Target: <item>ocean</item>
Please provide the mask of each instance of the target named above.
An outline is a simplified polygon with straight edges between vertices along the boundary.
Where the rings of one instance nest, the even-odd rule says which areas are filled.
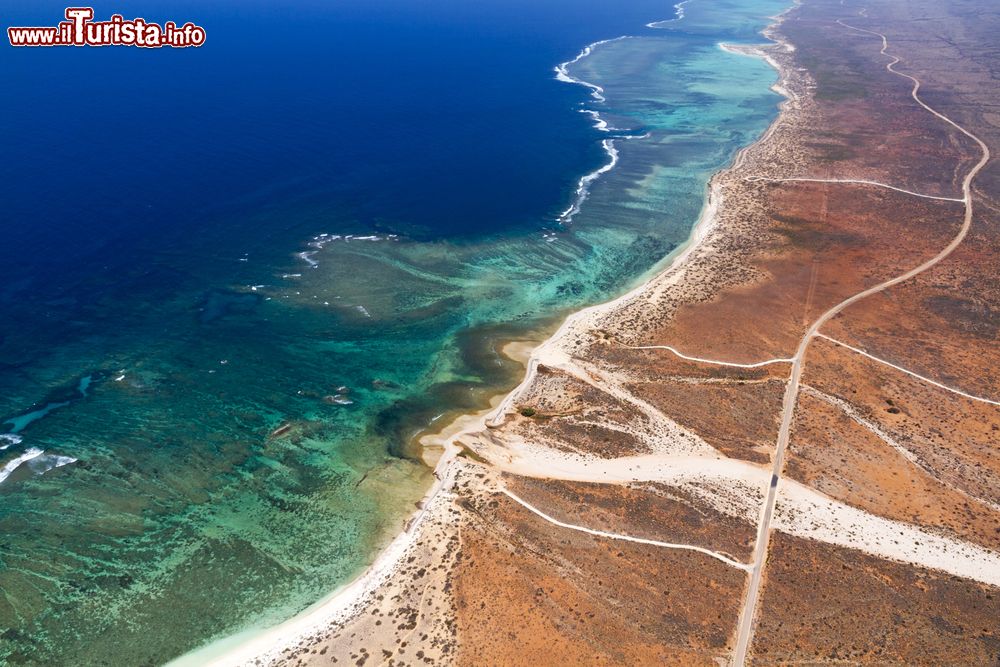
[[[204,26],[207,42],[198,49],[70,48],[3,49],[0,79],[8,99],[0,113],[5,159],[0,167],[0,421],[0,664],[160,664],[214,640],[285,620],[356,576],[400,528],[431,479],[414,439],[516,385],[523,370],[498,352],[506,341],[544,338],[568,312],[616,296],[648,275],[686,239],[700,212],[709,176],[762,133],[777,113],[776,73],[760,60],[724,52],[719,42],[760,42],[759,31],[788,4],[774,0],[689,0],[679,11],[664,2],[374,0],[199,3],[131,0],[94,8],[98,20],[113,14]],[[56,25],[66,7],[46,0],[14,0],[6,5],[5,26]]]

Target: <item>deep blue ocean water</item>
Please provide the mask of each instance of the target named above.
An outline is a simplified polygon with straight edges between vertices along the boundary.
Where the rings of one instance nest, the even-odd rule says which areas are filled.
[[[481,408],[490,395],[515,383],[521,369],[496,354],[502,340],[539,336],[570,310],[615,295],[683,242],[700,209],[708,176],[760,133],[775,114],[774,74],[760,61],[721,52],[718,41],[751,41],[783,3],[772,0],[693,0],[683,22],[650,31],[644,24],[674,15],[669,2],[348,0],[347,2],[124,2],[94,6],[98,20],[115,12],[154,21],[192,21],[207,29],[207,43],[200,49],[0,49],[2,160],[0,171],[0,415],[0,469],[10,468],[0,488],[0,664],[159,663],[219,636],[285,619],[357,573],[413,506],[429,476],[410,440],[445,414]],[[591,42],[624,34],[644,36],[601,46],[570,73],[605,87],[607,102],[597,105],[586,88],[557,81],[552,70]],[[48,0],[6,2],[3,25],[56,25],[65,7]],[[596,182],[579,213],[564,227],[557,218],[575,199],[579,178],[609,161],[602,139],[617,138],[620,164]],[[581,108],[599,109],[617,130],[602,134]],[[349,234],[378,240],[329,240]]]
[[[217,228],[221,215],[288,197],[322,202],[362,227],[399,228],[424,236],[479,233],[531,222],[558,211],[581,170],[601,160],[588,121],[566,110],[586,96],[583,90],[561,85],[547,75],[553,66],[595,38],[627,30],[664,11],[664,2],[639,1],[614,10],[607,3],[547,2],[294,1],[289,3],[239,2],[115,2],[113,11],[154,20],[193,20],[207,29],[208,41],[202,49],[5,49],[1,79],[10,101],[3,110],[5,214],[14,219],[15,242],[3,245],[3,259],[27,261],[30,248],[52,263],[81,258],[81,249],[101,254],[112,240],[127,244],[159,234],[172,244],[197,244],[208,220]],[[17,1],[3,16],[8,25],[47,25],[60,20],[63,4]],[[99,18],[113,9],[97,6]]]

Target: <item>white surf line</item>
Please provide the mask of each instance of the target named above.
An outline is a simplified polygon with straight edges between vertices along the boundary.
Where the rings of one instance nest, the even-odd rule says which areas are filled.
[[[993,405],[1000,406],[1000,401],[990,399],[970,394],[961,390],[953,388],[939,382],[877,357],[863,350],[826,335],[817,331],[816,336],[822,338],[874,361],[897,370],[927,383],[969,399]]]
[[[785,363],[792,363],[796,360],[793,358],[776,358],[754,363],[743,363],[731,362],[690,356],[683,353],[671,346],[665,345],[655,345],[651,346],[623,346],[628,349],[639,350],[666,349],[679,357],[686,360],[701,363],[723,366],[741,368],[756,368],[774,364]]]
[[[568,316],[554,333],[534,350],[529,358],[526,373],[520,384],[505,396],[497,407],[484,419],[483,426],[492,429],[502,425],[513,403],[535,380],[539,363],[545,358],[546,365],[550,365],[549,356],[563,354],[558,351],[561,341],[575,328],[584,326],[620,306],[634,301],[656,281],[680,274],[688,261],[701,248],[702,244],[717,224],[717,212],[723,200],[722,186],[713,177],[709,180],[707,195],[697,220],[691,229],[688,238],[672,252],[665,257],[661,266],[653,277],[616,298],[606,302],[586,307]],[[744,146],[737,151],[729,170],[737,169],[743,165],[749,146]],[[773,122],[755,144],[765,141],[774,134],[776,126]],[[792,97],[783,89],[778,93],[787,98],[781,105],[792,103]],[[777,16],[777,20],[799,4],[800,0],[793,0],[794,5]],[[765,58],[780,73],[780,69],[773,59]],[[777,41],[768,34],[768,40]]]
[[[693,551],[709,556],[728,565],[748,572],[752,566],[731,559],[720,553],[692,545],[671,543],[596,530],[582,526],[566,523],[552,517],[528,503],[507,489],[500,489],[504,494],[533,513],[550,523],[563,528],[574,530],[596,536],[673,549]]]
[[[965,198],[960,198],[930,195],[908,190],[880,182],[862,179],[830,179],[799,177],[776,178],[758,177],[748,177],[743,180],[750,182],[799,182],[822,183],[836,183],[865,185],[879,187],[918,197],[929,199],[961,203],[965,202]]]
[[[568,72],[568,67],[578,62],[592,53],[595,48],[604,44],[628,38],[625,34],[618,37],[601,40],[592,43],[586,46],[572,59],[559,64],[554,69],[557,80],[562,82],[578,84],[590,89],[592,97],[598,102],[605,102],[604,89],[600,86],[583,80],[573,76]]]
[[[578,214],[589,195],[591,186],[603,175],[611,171],[617,164],[619,160],[619,153],[614,144],[614,139],[603,139],[602,147],[609,158],[608,162],[595,170],[581,177],[576,188],[573,202],[556,218],[560,224],[568,224]]]
[[[650,22],[644,25],[648,28],[660,28],[663,24],[667,24],[677,22],[683,19],[685,15],[684,6],[692,0],[682,0],[681,2],[675,3],[673,7],[675,11],[675,18]]]
[[[896,71],[893,67],[900,62],[900,58],[887,54],[888,40],[884,34],[851,26],[838,19],[837,23],[849,29],[878,36],[882,41],[881,54],[892,60],[886,66],[887,71],[912,81],[911,97],[923,108],[973,140],[979,147],[982,153],[980,160],[969,170],[962,182],[962,189],[965,212],[962,224],[957,234],[939,253],[910,270],[849,297],[822,314],[805,333],[798,347],[783,401],[782,418],[775,449],[772,471],[772,478],[765,503],[761,510],[754,559],[754,565],[739,621],[736,647],[733,656],[733,665],[744,665],[753,633],[754,620],[761,589],[762,575],[766,562],[779,481],[782,474],[785,450],[788,443],[802,374],[805,355],[811,340],[823,325],[850,305],[905,281],[933,267],[946,258],[962,243],[971,226],[973,213],[971,183],[990,159],[990,149],[981,139],[922,101],[919,96],[920,81],[913,76]]]
[[[613,139],[603,139],[602,146],[609,159],[607,163],[580,178],[571,203],[556,219],[561,224],[568,224],[577,214],[588,197],[591,185],[604,174],[610,171],[617,165],[619,154]],[[591,97],[598,103],[606,102],[603,87],[571,75],[568,68],[583,59],[591,55],[596,47],[609,43],[629,38],[626,34],[618,37],[594,42],[586,46],[571,60],[561,63],[554,68],[556,79],[562,82],[581,85],[589,89]],[[594,128],[607,133],[611,129],[597,110],[583,109],[595,122]]]
[[[2,483],[15,471],[23,464],[36,458],[44,454],[44,451],[36,447],[31,447],[15,458],[5,464],[0,470],[0,483]]]

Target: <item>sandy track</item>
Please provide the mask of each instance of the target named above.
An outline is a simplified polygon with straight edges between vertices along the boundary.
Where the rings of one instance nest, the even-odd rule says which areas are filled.
[[[863,350],[821,333],[816,333],[817,336],[874,361],[897,370],[929,384],[972,400],[988,404],[1000,406],[1000,401],[995,400],[973,395],[958,389],[946,385],[930,378],[923,376],[900,366],[875,356]]]
[[[560,521],[543,512],[507,489],[503,489],[502,493],[533,513],[548,522],[560,527],[586,533],[594,536],[626,541],[671,549],[692,551],[706,555],[738,569],[749,570],[751,565],[736,561],[718,552],[693,545],[672,543],[597,530]]]
[[[891,59],[885,69],[912,82],[911,97],[923,108],[973,140],[982,151],[981,159],[968,172],[962,182],[963,201],[965,210],[962,224],[957,234],[938,254],[907,272],[860,292],[829,309],[813,323],[802,338],[798,347],[783,402],[782,417],[773,464],[773,476],[766,503],[762,509],[754,560],[754,566],[740,618],[733,664],[745,665],[749,645],[752,638],[756,609],[760,593],[762,575],[766,562],[778,487],[800,387],[805,355],[812,340],[825,323],[851,305],[909,279],[933,267],[949,256],[964,240],[971,226],[973,214],[971,183],[990,159],[989,148],[982,140],[943,114],[935,110],[920,99],[919,94],[921,83],[916,77],[896,71],[894,67],[901,59],[886,53],[890,42],[884,34],[852,26],[838,19],[839,24],[848,29],[877,36],[882,40],[881,54]]]
[[[806,485],[790,479],[782,480],[779,490],[769,468],[737,459],[686,455],[652,454],[606,459],[558,451],[525,442],[509,441],[500,446],[487,445],[478,450],[496,469],[522,477],[575,482],[610,484],[656,482],[678,487],[694,495],[720,513],[749,522],[753,522],[760,506],[760,498],[765,488],[775,491],[774,528],[791,535],[858,550],[882,558],[936,570],[1000,587],[1000,553],[957,539],[942,536],[916,525],[880,517],[826,496]],[[593,530],[557,520],[509,493],[504,492],[540,517],[556,525],[601,536],[681,548],[685,546]],[[754,557],[750,573],[758,570],[761,561]]]
[[[627,346],[627,349],[638,350],[644,350],[665,349],[682,359],[693,362],[730,367],[749,369],[763,367],[769,365],[787,363],[794,363],[794,358],[776,358],[754,363],[742,363],[725,361],[691,356],[685,354],[673,347],[668,345],[652,345],[650,346]]]
[[[909,195],[921,198],[961,203],[965,202],[965,198],[960,198],[931,195],[908,190],[876,181],[860,179],[832,179],[799,177],[777,178],[755,177],[749,177],[745,179],[748,182],[792,182],[846,184],[863,185],[883,188]]]

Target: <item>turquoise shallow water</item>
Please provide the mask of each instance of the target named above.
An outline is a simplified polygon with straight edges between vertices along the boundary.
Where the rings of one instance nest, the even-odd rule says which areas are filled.
[[[17,406],[4,430],[25,439],[3,451],[3,464],[32,446],[75,461],[54,467],[43,461],[20,465],[0,485],[0,661],[15,664],[157,664],[219,637],[286,619],[355,575],[400,525],[428,484],[429,472],[416,459],[411,437],[457,411],[480,409],[491,395],[516,383],[521,370],[496,352],[503,340],[544,335],[569,311],[613,297],[647,275],[685,239],[699,214],[709,176],[762,133],[776,113],[775,73],[761,61],[723,52],[718,42],[759,41],[757,33],[785,3],[768,0],[695,0],[685,5],[685,18],[652,31],[637,24],[634,37],[603,43],[567,69],[570,75],[602,87],[606,102],[588,101],[581,109],[597,110],[613,129],[593,140],[612,139],[617,165],[590,185],[589,196],[569,222],[529,219],[503,232],[428,240],[363,231],[348,239],[352,226],[303,200],[263,204],[245,224],[262,225],[277,217],[307,220],[325,232],[287,249],[285,264],[261,267],[236,252],[222,281],[201,287],[196,303],[176,291],[150,292],[129,309],[144,316],[125,323],[105,314],[107,335],[88,334],[53,349],[44,362],[4,379],[6,405]],[[186,279],[168,260],[146,269],[164,283]],[[113,313],[114,290],[96,295],[92,313]],[[49,396],[29,394],[28,387],[49,386]]]

